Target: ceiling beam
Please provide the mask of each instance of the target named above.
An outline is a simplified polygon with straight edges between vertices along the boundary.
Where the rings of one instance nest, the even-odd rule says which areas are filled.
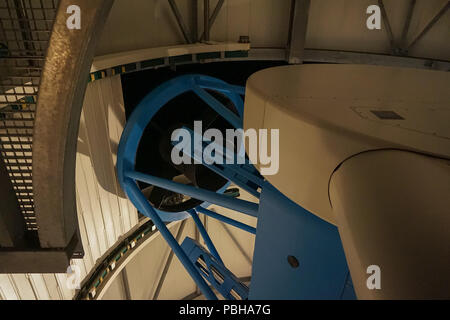
[[[445,61],[422,58],[403,57],[399,56],[376,54],[353,52],[329,50],[306,49],[304,53],[304,60],[310,62],[334,63],[353,64],[357,64],[378,65],[385,66],[404,67],[422,69],[428,69],[446,71],[450,71],[450,61]]]
[[[176,19],[178,25],[181,31],[186,42],[187,43],[193,43],[189,36],[189,32],[187,27],[185,24],[182,16],[175,1],[176,0],[168,0],[169,3],[172,11]]]
[[[390,48],[391,53],[395,53],[397,51],[396,50],[393,33],[392,30],[390,23],[384,4],[383,0],[378,0],[378,4],[380,8],[383,20],[384,25],[386,29],[387,34]]]
[[[409,50],[426,34],[440,19],[447,11],[450,7],[450,1],[447,1],[447,2],[442,8],[430,21],[425,27],[410,44],[407,49],[408,50]]]
[[[292,0],[291,5],[291,13],[290,22],[289,37],[287,49],[287,61],[292,64],[301,64],[303,60],[303,54],[305,43],[307,28],[310,4],[310,0]]]
[[[379,54],[359,52],[332,50],[312,49],[305,48],[303,55],[303,61],[307,62],[326,63],[351,64],[358,64],[375,65],[424,69],[446,71],[450,71],[450,61],[446,60],[440,60],[429,58],[420,58]],[[258,61],[262,60],[285,61],[286,57],[286,48],[264,48],[252,47],[249,52],[248,57],[236,59],[226,59],[227,61],[244,60],[251,60]],[[226,60],[222,58],[220,61]]]
[[[209,29],[210,31],[217,17],[223,6],[225,0],[219,0],[210,18],[209,19]],[[203,32],[199,40],[202,41],[204,40],[205,34],[204,32]]]
[[[209,41],[210,39],[210,23],[209,18],[210,4],[209,0],[204,0],[204,39],[205,41]]]
[[[409,30],[410,24],[414,10],[416,2],[416,0],[410,0],[408,5],[408,9],[407,14],[403,28],[401,40],[401,46],[402,48],[406,48],[407,44],[406,43]]]
[[[199,30],[198,29],[198,0],[191,0],[192,3],[191,10],[192,17],[191,22],[191,39],[195,42],[197,41],[198,37]]]

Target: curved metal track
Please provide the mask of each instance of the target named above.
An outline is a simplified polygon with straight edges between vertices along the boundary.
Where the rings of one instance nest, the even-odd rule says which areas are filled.
[[[114,0],[61,0],[58,10],[47,54],[46,62],[41,81],[34,132],[33,155],[33,181],[34,197],[40,244],[44,248],[60,247],[65,248],[77,235],[78,228],[75,195],[75,160],[77,139],[81,110],[90,67],[94,56],[94,48]],[[66,10],[69,5],[79,5],[82,13],[82,30],[69,30],[66,25],[67,14]]]

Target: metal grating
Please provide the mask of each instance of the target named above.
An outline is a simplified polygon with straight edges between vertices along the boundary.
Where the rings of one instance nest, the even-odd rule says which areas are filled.
[[[34,212],[32,178],[32,150],[33,130],[38,90],[41,72],[44,66],[46,52],[59,0],[0,0],[0,151],[15,191],[28,230],[37,230],[36,218]]]

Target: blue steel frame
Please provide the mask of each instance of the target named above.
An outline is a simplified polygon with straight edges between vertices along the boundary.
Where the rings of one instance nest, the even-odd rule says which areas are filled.
[[[248,287],[241,283],[238,278],[225,267],[221,261],[217,261],[216,257],[208,252],[199,244],[194,240],[188,237],[186,237],[182,243],[181,246],[188,255],[192,263],[197,264],[202,275],[206,278],[217,291],[221,293],[225,299],[232,300],[247,300],[249,295],[249,291]],[[198,264],[199,259],[203,261],[204,265]]]
[[[203,208],[212,203],[256,217],[258,213],[258,204],[231,197],[221,194],[226,186],[217,192],[210,191],[191,186],[180,184],[167,179],[157,177],[135,171],[135,160],[140,140],[146,127],[157,112],[168,102],[174,98],[186,92],[191,91],[195,93],[214,110],[236,128],[242,128],[242,123],[244,103],[240,95],[245,95],[245,88],[231,85],[218,79],[201,75],[185,75],[166,82],[147,95],[136,108],[128,121],[121,138],[118,151],[117,164],[118,180],[128,197],[138,210],[151,219],[207,299],[217,299],[217,298],[190,259],[167,228],[164,222],[186,219],[191,216],[196,224],[210,252],[219,262],[223,263],[219,255],[198,216],[199,212],[254,234],[257,229]],[[138,187],[137,181],[144,182],[207,202],[191,211],[170,213],[153,208]],[[249,184],[255,189],[260,189],[263,179],[250,164],[246,164],[246,170],[239,166],[220,171],[217,167],[209,167],[230,181],[236,181],[237,185],[246,185],[249,190]],[[236,106],[239,116],[231,111],[204,89],[214,90],[223,94]],[[252,192],[256,197],[260,196]]]

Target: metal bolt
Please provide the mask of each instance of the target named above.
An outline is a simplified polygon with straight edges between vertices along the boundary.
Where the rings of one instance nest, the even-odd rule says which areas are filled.
[[[287,258],[288,262],[292,268],[298,268],[299,266],[299,262],[297,258],[295,256],[289,255]]]

